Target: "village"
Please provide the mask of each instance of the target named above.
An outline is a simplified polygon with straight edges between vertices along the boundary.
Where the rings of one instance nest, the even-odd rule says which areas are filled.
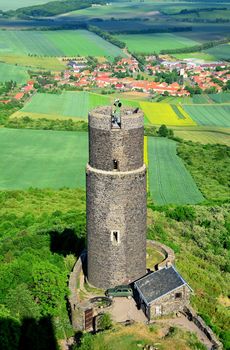
[[[64,89],[69,90],[85,90],[105,94],[117,92],[121,93],[126,92],[134,92],[145,93],[149,99],[158,96],[166,96],[183,97],[190,96],[194,94],[211,93],[218,93],[229,89],[230,73],[230,65],[226,62],[216,62],[202,63],[193,59],[181,60],[177,60],[170,56],[162,57],[152,55],[135,58],[131,56],[128,58],[116,57],[113,62],[105,60],[101,62],[92,57],[60,58],[66,64],[66,69],[61,72],[56,72],[36,71],[28,70],[31,79],[26,82],[23,86],[18,86],[12,82],[8,84],[9,88],[0,88],[0,103],[7,104],[13,101],[17,101],[21,102],[25,100],[36,92],[50,92],[57,93]]]

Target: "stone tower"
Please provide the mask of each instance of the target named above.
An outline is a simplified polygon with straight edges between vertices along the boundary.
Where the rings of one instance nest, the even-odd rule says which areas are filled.
[[[88,251],[88,279],[90,284],[103,289],[131,282],[145,275],[146,271],[146,168],[143,162],[143,149],[144,137],[143,112],[129,108],[123,108],[115,112],[109,107],[99,107],[89,113],[89,162],[86,169],[87,195],[87,229]]]

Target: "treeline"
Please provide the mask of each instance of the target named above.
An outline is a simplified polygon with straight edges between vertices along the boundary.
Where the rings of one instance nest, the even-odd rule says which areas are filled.
[[[126,44],[123,42],[114,37],[110,34],[109,33],[104,31],[99,28],[98,27],[89,25],[87,29],[92,32],[96,34],[101,37],[107,41],[108,41],[114,45],[117,46],[122,49],[126,47]]]
[[[168,33],[181,32],[185,32],[192,31],[192,27],[191,26],[188,26],[184,27],[174,27],[160,28],[156,28],[138,29],[123,29],[118,31],[114,30],[113,29],[113,34],[142,34],[161,33]]]
[[[18,110],[23,107],[23,104],[20,102],[16,100],[14,101],[7,103],[9,104],[5,104],[1,102],[0,103],[0,126],[5,124],[8,120],[9,116],[11,115]]]
[[[182,9],[181,11],[173,13],[169,13],[164,11],[161,11],[162,14],[170,16],[189,14],[195,14],[199,15],[199,12],[210,12],[218,10],[227,10],[227,8],[225,7],[209,7],[211,8],[206,8],[190,9]]]
[[[23,116],[25,117],[8,119],[4,124],[4,126],[8,128],[21,129],[51,130],[62,131],[82,131],[87,132],[88,130],[88,123],[82,120],[74,121],[71,119],[64,120],[56,119],[55,120],[44,118],[33,119],[27,116]]]
[[[223,39],[214,41],[207,42],[202,44],[184,48],[172,49],[162,50],[161,49],[160,54],[169,54],[186,53],[190,53],[204,50],[221,45],[221,44],[225,44],[229,42],[229,38],[225,38],[227,39]]]
[[[95,1],[91,0],[65,0],[63,1],[58,1],[48,2],[45,4],[26,7],[20,8],[16,10],[6,11],[8,12],[3,13],[4,16],[9,17],[17,17],[27,19],[25,18],[34,17],[46,17],[58,15],[60,14],[82,9],[90,7]],[[105,0],[98,0],[97,3],[100,4],[105,4]]]
[[[173,20],[176,21],[181,22],[198,23],[226,23],[230,22],[230,19],[216,18],[212,19],[200,18],[195,17],[193,18],[178,18]]]

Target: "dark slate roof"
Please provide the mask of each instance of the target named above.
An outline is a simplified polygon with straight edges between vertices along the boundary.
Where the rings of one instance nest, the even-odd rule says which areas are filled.
[[[187,285],[191,289],[176,270],[174,266],[169,266],[171,267],[166,267],[162,269],[149,274],[134,283],[134,284],[142,295],[146,303],[148,304],[183,285]]]

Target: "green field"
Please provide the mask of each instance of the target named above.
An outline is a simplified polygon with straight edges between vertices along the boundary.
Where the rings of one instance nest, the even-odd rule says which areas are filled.
[[[12,117],[22,117],[27,115],[32,118],[44,118],[55,119],[68,117],[82,119],[86,119],[90,110],[98,106],[107,105],[111,105],[114,98],[107,95],[101,95],[93,93],[83,92],[67,92],[65,91],[60,94],[39,93],[33,96],[31,100],[19,111],[13,114]],[[124,106],[139,107],[139,103],[136,101],[126,100],[122,100]]]
[[[225,92],[224,93],[212,94],[207,95],[216,103],[230,103],[230,93]]]
[[[1,55],[27,55],[50,56],[73,56],[77,55],[86,56],[90,55],[93,56],[101,56],[114,57],[120,55],[124,55],[122,51],[117,47],[111,44],[95,34],[85,30],[71,30],[49,31],[8,31],[0,30],[0,47]]]
[[[18,82],[16,83],[22,84],[26,82],[29,78],[29,76],[27,72],[27,68],[14,65],[12,65],[0,62],[0,82],[8,81],[12,80]]]
[[[189,53],[173,54],[174,57],[178,59],[195,59],[202,62],[205,61],[210,62],[208,61],[213,61],[215,60],[215,56],[212,55],[204,52],[195,52],[193,53]]]
[[[85,119],[87,118],[89,110],[101,105],[109,105],[110,101],[108,96],[100,95],[95,94],[86,92],[68,92],[64,91],[59,95],[55,94],[39,93],[32,97],[32,98],[20,111],[15,113],[16,114],[12,116],[26,115],[26,113],[38,115],[45,118],[54,117],[60,118],[61,117],[67,117]]]
[[[229,132],[219,131],[218,129],[213,131],[197,130],[189,129],[191,130],[181,130],[177,128],[178,129],[174,130],[174,135],[188,141],[198,142],[202,144],[222,144],[226,145],[230,147],[230,130]]]
[[[192,46],[199,44],[199,42],[189,39],[176,34],[165,33],[161,33],[155,34],[137,34],[119,35],[115,36],[120,40],[123,41],[127,44],[128,49],[132,52],[143,53],[154,53],[154,52],[158,53],[162,50],[182,48]]]
[[[5,0],[1,0],[0,6],[0,10],[6,11],[9,10],[14,10],[20,8],[29,6],[38,5],[48,2],[47,0],[9,0],[11,1]],[[49,2],[54,1],[56,0],[49,0]]]
[[[223,44],[225,45],[221,45],[205,50],[204,52],[215,57],[215,59],[222,60],[229,60],[230,58],[230,44]]]
[[[176,155],[176,142],[165,138],[152,138],[148,137],[148,156],[149,162],[148,166],[149,172],[149,178],[150,194],[154,202],[161,205],[172,203],[181,204],[193,204],[201,202],[204,198],[198,189],[192,177],[185,167],[181,159]]]
[[[30,187],[45,188],[58,188],[67,187],[74,188],[76,187],[81,188],[85,188],[85,167],[88,157],[87,134],[82,132],[62,132],[13,129],[0,129],[0,143],[1,147],[0,164],[0,189],[25,189]]]
[[[198,125],[210,126],[225,127],[230,127],[230,105],[224,105],[218,104],[216,105],[184,105],[183,108]]]
[[[30,187],[45,188],[60,188],[64,187],[77,188],[85,188],[85,167],[88,157],[88,150],[87,133],[81,132],[69,132],[38,130],[12,129],[0,129],[0,146],[1,150],[0,159],[0,189],[25,189]],[[181,159],[176,156],[176,142],[166,139],[148,137],[148,154],[149,180],[150,192],[153,199],[157,204],[174,203],[184,204],[185,203],[196,203],[202,201],[203,197],[198,190],[191,176],[185,168]]]
[[[58,58],[54,57],[44,57],[19,55],[9,54],[10,55],[3,54],[0,50],[0,61],[6,63],[13,65],[17,65],[19,66],[33,68],[31,69],[37,68],[47,70],[55,71],[59,71],[63,70],[67,67],[66,66],[62,60]]]
[[[92,7],[80,10],[73,11],[63,16],[67,16],[76,17],[76,19],[86,19],[98,17],[105,19],[110,19],[111,17],[116,18],[132,18],[136,16],[138,12],[138,17],[146,16],[149,12],[156,11],[160,4],[161,3],[145,3],[145,4],[138,2],[127,2],[125,1],[123,2],[108,3],[108,5],[104,5],[96,7]]]

